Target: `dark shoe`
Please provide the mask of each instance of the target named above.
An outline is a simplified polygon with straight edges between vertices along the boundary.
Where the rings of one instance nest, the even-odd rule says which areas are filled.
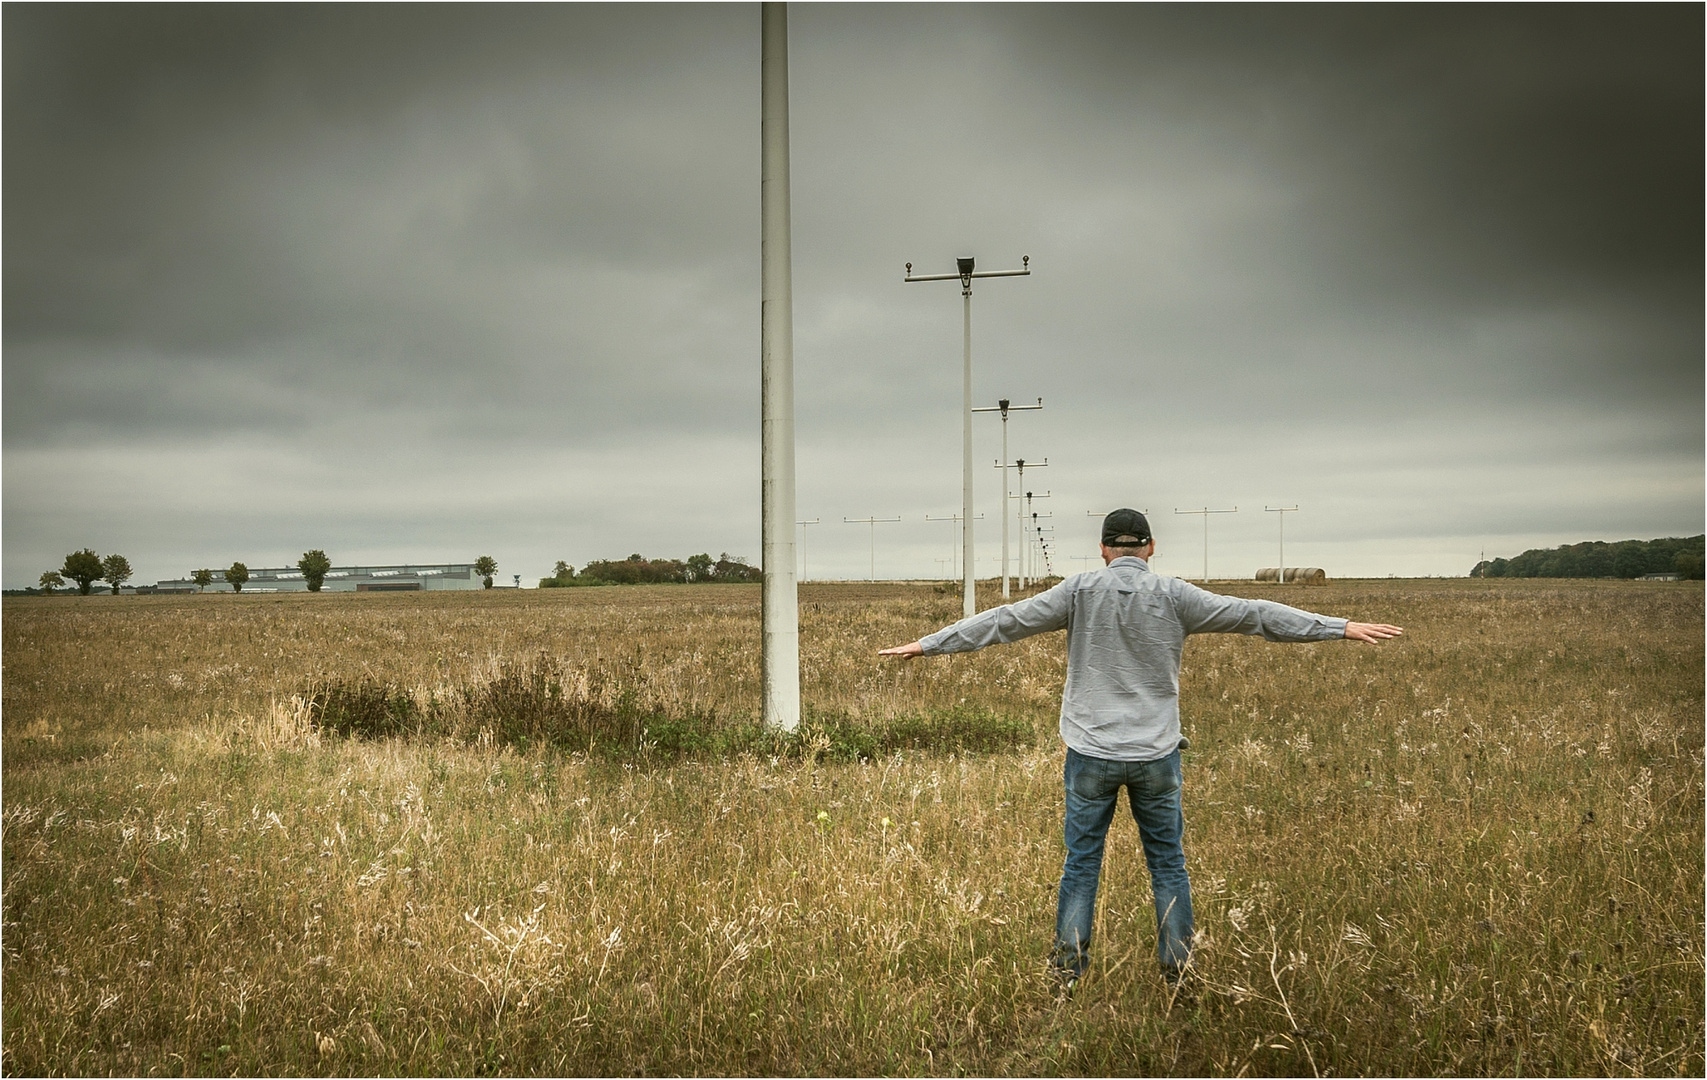
[[[1188,977],[1188,968],[1163,968],[1163,977],[1171,1002],[1178,1004],[1190,1004],[1195,1002],[1197,994],[1197,981]]]
[[[1080,980],[1080,975],[1067,969],[1055,968],[1054,972],[1056,983],[1056,1001],[1063,1001],[1071,999]]]

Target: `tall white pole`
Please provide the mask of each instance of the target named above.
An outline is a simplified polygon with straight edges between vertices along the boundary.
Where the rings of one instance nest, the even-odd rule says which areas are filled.
[[[1265,507],[1265,512],[1275,512],[1280,515],[1279,544],[1280,559],[1277,577],[1277,583],[1285,584],[1284,535],[1284,526],[1285,514],[1289,512],[1296,512],[1299,508],[1295,505],[1290,507]]]
[[[800,720],[798,605],[794,535],[796,516],[794,407],[792,353],[791,238],[787,4],[769,1],[762,5],[761,232],[762,500],[762,719],[765,727],[794,731]]]
[[[1228,509],[1211,509],[1207,507],[1193,510],[1182,510],[1176,507],[1175,514],[1203,514],[1203,541],[1204,562],[1203,567],[1203,581],[1207,582],[1208,578],[1208,515],[1222,513],[1236,513],[1239,508],[1235,507]]]
[[[1009,571],[1009,539],[1008,520],[1005,512],[1002,516],[1002,597],[1005,602],[1010,598]],[[1001,403],[1002,437],[1002,473],[1004,482],[1003,503],[1004,510],[1008,501],[1009,489],[1006,465],[1008,458],[1007,422],[1008,418],[1008,402],[1004,399]]]
[[[972,411],[971,278],[966,277],[963,286],[963,516],[965,521],[963,543],[963,617],[969,617],[976,613],[973,528],[972,523],[973,493],[972,438],[971,418]]]
[[[1019,528],[1022,542],[1019,554],[1019,563],[1018,568],[1019,586],[1022,590],[1027,587],[1027,565],[1024,521],[1025,507],[1024,494],[1025,490],[1024,479],[1025,461],[1021,458],[1017,463],[1017,467],[1019,487],[1019,495],[1016,500],[1018,512]]]
[[[898,522],[903,519],[899,516],[892,518],[877,518],[873,515],[865,519],[852,519],[844,517],[844,523],[867,523],[870,527],[871,546],[870,553],[871,562],[870,567],[870,581],[875,582],[875,524],[880,523]]]

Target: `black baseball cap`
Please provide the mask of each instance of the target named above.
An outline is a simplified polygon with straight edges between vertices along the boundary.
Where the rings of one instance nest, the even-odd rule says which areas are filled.
[[[1122,508],[1109,513],[1105,518],[1102,525],[1101,544],[1112,547],[1141,546],[1150,542],[1152,538],[1150,527],[1144,514],[1134,509]]]

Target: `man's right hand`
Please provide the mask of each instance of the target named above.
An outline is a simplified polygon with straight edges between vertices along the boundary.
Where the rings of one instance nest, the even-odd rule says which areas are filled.
[[[1371,643],[1378,643],[1383,640],[1403,635],[1403,629],[1395,625],[1348,622],[1345,628],[1344,637],[1349,640]]]

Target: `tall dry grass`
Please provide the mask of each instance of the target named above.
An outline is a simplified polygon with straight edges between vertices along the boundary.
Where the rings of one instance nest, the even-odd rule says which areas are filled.
[[[1699,585],[1458,581],[1249,588],[1338,614],[1406,624],[1407,637],[1379,648],[1194,638],[1185,669],[1188,846],[1202,937],[1193,992],[1172,998],[1154,972],[1151,901],[1129,817],[1112,831],[1092,976],[1063,1002],[1044,969],[1060,861],[1060,751],[1051,731],[1063,668],[1060,637],[914,664],[876,664],[873,652],[954,619],[959,603],[928,588],[807,586],[802,596],[803,684],[808,707],[860,723],[972,707],[1030,720],[1038,745],[1002,755],[898,752],[841,765],[816,754],[624,760],[457,736],[351,741],[320,732],[303,694],[329,680],[373,679],[429,696],[481,684],[508,663],[545,654],[570,671],[602,665],[641,688],[656,714],[752,720],[758,698],[757,589],[680,587],[441,595],[32,599],[4,603],[4,1070],[9,1073],[753,1073],[1455,1073],[1700,1074],[1703,1069],[1703,625]]]

